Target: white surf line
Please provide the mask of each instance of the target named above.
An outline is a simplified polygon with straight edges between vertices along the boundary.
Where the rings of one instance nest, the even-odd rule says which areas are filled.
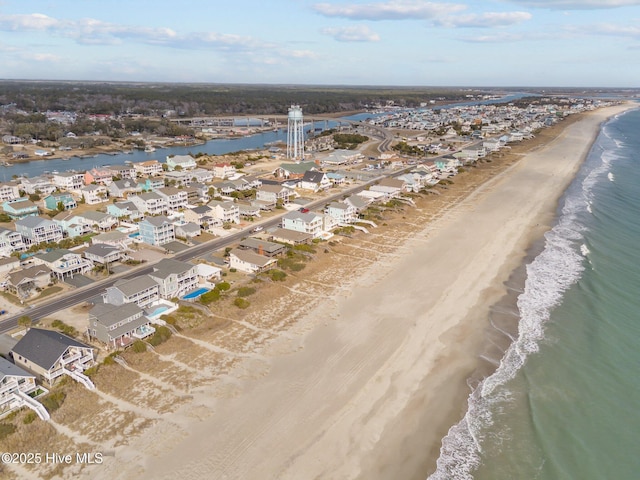
[[[116,405],[121,411],[128,411],[147,419],[156,420],[162,417],[159,413],[149,407],[141,407],[102,391],[98,389],[92,391],[103,399]]]
[[[236,352],[232,351],[213,345],[208,342],[197,339],[183,335],[183,334],[178,333],[173,335],[185,339],[212,352],[227,355],[234,357],[240,358],[263,359],[267,358],[258,354],[252,353],[248,353]]]

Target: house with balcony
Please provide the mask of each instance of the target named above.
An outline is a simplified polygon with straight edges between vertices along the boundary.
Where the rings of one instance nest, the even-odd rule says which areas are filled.
[[[138,185],[135,180],[127,179],[124,179],[115,181],[108,185],[109,196],[119,198],[125,198],[132,193],[141,192],[141,189]]]
[[[276,178],[289,180],[300,179],[304,176],[305,172],[312,170],[317,170],[318,166],[313,162],[309,162],[293,163],[284,163],[279,166],[273,173]]]
[[[357,212],[355,208],[347,203],[341,202],[336,201],[329,204],[325,207],[324,213],[334,219],[338,225],[347,225],[353,223],[357,220]]]
[[[160,215],[167,212],[168,207],[166,198],[161,195],[157,192],[147,192],[136,195],[128,196],[128,201],[134,205],[138,211],[146,215]]]
[[[138,224],[140,236],[139,237],[141,241],[150,245],[160,246],[175,240],[175,231],[173,223],[165,216],[161,215],[154,217],[147,217]]]
[[[163,172],[162,164],[157,160],[147,160],[149,161],[138,162],[131,164],[137,173],[138,176],[148,177],[153,176],[161,175]]]
[[[80,192],[86,204],[92,205],[101,203],[109,201],[108,192],[107,188],[103,185],[97,184],[91,184],[83,187]]]
[[[201,168],[197,168],[189,172],[193,183],[194,181],[200,183],[209,183],[213,180],[214,176],[213,171]]]
[[[99,232],[109,231],[118,224],[117,218],[112,214],[89,210],[76,215],[77,218],[91,226],[94,231]]]
[[[37,380],[48,386],[52,386],[62,378],[68,376],[90,389],[96,389],[91,380],[82,372],[95,364],[94,353],[94,348],[58,332],[37,328],[31,328],[16,344],[11,351],[11,355],[15,364],[19,367],[35,375]]]
[[[119,280],[111,287],[106,288],[103,298],[105,303],[116,305],[121,305],[131,303],[138,305],[141,309],[151,305],[160,299],[159,292],[159,286],[157,282],[147,275],[142,275],[132,279],[126,280]]]
[[[270,237],[269,237],[271,241],[278,242],[294,246],[297,245],[308,244],[312,243],[313,236],[309,234],[292,230],[281,228],[277,228],[270,232]]]
[[[42,176],[36,176],[38,177],[26,178],[22,178],[20,181],[20,186],[27,194],[31,194],[48,195],[56,191],[56,187],[49,178]]]
[[[40,265],[36,265],[9,273],[6,278],[6,282],[5,286],[6,290],[14,294],[20,299],[27,299],[39,289],[45,289],[51,281],[51,271],[48,267]]]
[[[291,189],[281,185],[264,184],[256,190],[256,200],[266,202],[275,205],[279,202],[282,204],[288,204],[293,193]]]
[[[27,246],[36,245],[42,243],[52,243],[61,241],[63,238],[63,232],[61,227],[51,220],[38,216],[30,216],[20,219],[15,222],[16,231],[21,234]]]
[[[163,198],[165,199],[167,206],[167,211],[176,211],[181,210],[187,207],[188,203],[188,195],[186,191],[173,187],[166,187],[159,189],[155,192]]]
[[[110,350],[115,350],[127,347],[137,340],[142,340],[150,336],[156,331],[151,325],[150,319],[144,315],[144,310],[134,303],[127,303],[120,305],[115,305],[104,303],[95,305],[89,312],[87,333],[89,337],[102,343]]]
[[[174,171],[169,171],[164,173],[163,177],[166,185],[174,187],[182,187],[189,186],[192,182],[193,176],[191,175],[191,171],[183,170],[176,170]]]
[[[23,251],[27,248],[22,237],[19,233],[13,230],[0,226],[0,256],[10,256],[14,252],[18,252]]]
[[[14,200],[20,198],[20,187],[18,183],[13,181],[8,182],[4,182],[0,183],[0,202],[4,202]]]
[[[90,245],[82,254],[85,258],[95,264],[107,265],[121,260],[124,255],[120,247],[101,243]]]
[[[315,238],[319,237],[322,233],[323,217],[314,213],[304,213],[297,211],[292,211],[283,216],[282,221],[282,228],[309,234]]]
[[[19,198],[15,200],[5,201],[2,205],[2,210],[14,220],[24,218],[30,216],[37,216],[39,212],[38,206],[30,200],[26,198]]]
[[[218,219],[225,223],[233,223],[240,224],[240,214],[238,205],[232,202],[228,201],[221,202],[221,201],[214,200],[209,202],[208,206],[211,207],[213,216]]]
[[[107,212],[115,217],[120,220],[125,219],[133,221],[139,220],[145,216],[137,207],[133,202],[129,201],[126,202],[118,202],[111,204],[107,205]]]
[[[77,208],[77,203],[75,199],[71,193],[64,192],[60,193],[54,193],[44,198],[44,203],[45,207],[49,210],[57,210],[61,204],[64,210],[69,210]]]
[[[197,164],[194,158],[190,155],[176,155],[172,156],[166,156],[166,162],[169,171],[180,170],[191,170],[196,168]]]
[[[229,264],[230,268],[234,268],[241,272],[254,274],[263,272],[275,267],[277,264],[277,259],[258,254],[250,250],[244,250],[235,248],[229,252]]]
[[[202,205],[200,206],[190,207],[186,208],[183,212],[185,221],[195,223],[199,225],[203,225],[203,218],[208,217],[213,215],[212,208],[207,205]]]
[[[309,190],[316,192],[329,189],[332,185],[331,181],[329,180],[327,176],[324,172],[314,171],[307,171],[300,180],[299,185],[300,189]]]
[[[130,249],[130,245],[134,244],[134,240],[129,234],[116,230],[107,232],[91,237],[91,241],[92,245],[100,244],[104,244],[117,247],[122,250],[125,251]]]
[[[49,420],[49,415],[44,406],[29,396],[37,388],[35,375],[30,373],[4,358],[0,357],[0,418],[12,411],[26,406],[33,409],[44,420]]]
[[[169,299],[183,296],[187,293],[197,288],[198,280],[197,266],[193,264],[172,259],[166,258],[161,260],[153,267],[153,271],[147,275],[157,282],[159,286],[159,293],[162,298]]]
[[[368,190],[372,192],[377,192],[383,194],[384,198],[388,199],[395,198],[401,195],[403,191],[406,191],[407,185],[405,181],[393,178],[385,178],[380,180],[377,184],[373,185]]]
[[[72,238],[80,237],[91,233],[92,229],[90,224],[79,217],[75,213],[64,211],[53,217],[53,221],[60,226],[67,237]]]
[[[52,179],[53,184],[61,190],[72,191],[78,191],[85,185],[83,173],[65,172],[61,172],[59,173],[53,174]]]
[[[165,182],[164,178],[158,177],[144,177],[138,179],[138,185],[143,192],[148,192],[155,191],[161,188],[165,188]]]
[[[250,250],[255,253],[269,257],[281,256],[285,254],[287,250],[286,246],[280,243],[271,242],[252,237],[247,237],[240,242],[238,248],[244,250]]]
[[[194,205],[200,203],[208,203],[211,199],[209,193],[209,188],[207,185],[196,182],[192,182],[190,186],[182,188],[185,193],[186,191],[188,205]]]
[[[225,162],[215,163],[213,169],[213,176],[217,178],[226,179],[232,177],[236,174],[236,170],[235,166],[229,163]]]
[[[93,263],[79,254],[65,249],[51,249],[49,252],[37,254],[31,257],[35,265],[43,265],[50,269],[53,276],[63,281],[68,278],[72,278],[76,275],[87,273],[93,268]]]
[[[85,185],[96,184],[107,185],[113,182],[114,172],[104,167],[94,168],[87,170],[84,174],[84,181]]]
[[[113,166],[103,167],[111,171],[113,176],[122,179],[128,179],[135,180],[137,177],[137,172],[133,166],[125,165],[111,165]]]

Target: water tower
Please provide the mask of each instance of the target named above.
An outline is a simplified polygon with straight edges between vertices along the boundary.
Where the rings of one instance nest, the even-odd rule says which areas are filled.
[[[304,142],[303,119],[302,110],[299,105],[292,105],[288,110],[288,124],[287,147],[287,158],[293,159],[297,162],[304,160]]]

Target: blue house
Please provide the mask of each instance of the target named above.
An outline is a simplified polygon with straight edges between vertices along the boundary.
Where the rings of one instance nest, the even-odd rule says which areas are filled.
[[[173,223],[165,216],[160,215],[155,217],[148,217],[138,223],[140,236],[138,237],[145,243],[158,246],[175,240],[175,232]]]
[[[27,198],[18,198],[18,199],[7,201],[2,204],[2,207],[5,213],[9,215],[13,220],[24,218],[28,216],[37,216],[39,212],[38,211],[38,206]]]
[[[58,209],[58,206],[61,202],[65,210],[73,209],[77,207],[77,203],[73,197],[70,193],[56,193],[45,197],[44,202],[46,208],[50,210],[54,210]]]
[[[143,178],[138,181],[138,186],[144,191],[156,191],[157,189],[164,188],[165,186],[164,178],[160,178],[154,177],[156,178],[147,177],[149,178]]]

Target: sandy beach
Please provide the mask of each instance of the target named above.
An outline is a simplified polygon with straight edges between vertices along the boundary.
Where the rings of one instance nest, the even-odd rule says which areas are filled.
[[[421,222],[410,236],[391,239],[392,246],[372,234],[358,248],[375,251],[375,261],[359,261],[339,279],[328,276],[315,282],[328,288],[293,292],[300,305],[287,305],[288,313],[300,311],[291,327],[278,332],[249,319],[235,324],[271,336],[263,348],[240,350],[231,369],[215,383],[203,385],[179,385],[180,404],[159,416],[133,401],[117,403],[118,407],[127,408],[152,423],[139,435],[116,447],[103,463],[81,471],[84,477],[96,479],[154,478],[159,479],[358,479],[424,478],[434,468],[443,435],[463,414],[469,389],[465,382],[477,364],[490,307],[505,293],[504,282],[523,259],[531,242],[540,237],[552,222],[558,201],[583,160],[603,120],[629,107],[624,105],[592,112],[569,124],[555,140],[534,150],[429,221],[408,209],[404,222]],[[193,334],[194,349],[223,354]],[[114,395],[101,395],[102,401],[116,402]]]
[[[246,359],[230,373],[237,386],[228,396],[214,395],[207,389],[191,391],[195,402],[208,405],[206,414],[191,419],[181,410],[166,416],[97,469],[91,469],[92,478],[165,478],[276,479],[325,478],[409,478],[433,466],[443,434],[463,413],[468,388],[465,381],[475,366],[489,309],[504,293],[503,283],[522,260],[529,244],[543,233],[552,220],[559,197],[573,177],[604,119],[628,107],[621,106],[593,112],[567,127],[556,140],[529,154],[489,181],[405,242],[394,252],[369,265],[351,279],[351,285],[307,311],[287,334],[270,344],[258,359]]]

